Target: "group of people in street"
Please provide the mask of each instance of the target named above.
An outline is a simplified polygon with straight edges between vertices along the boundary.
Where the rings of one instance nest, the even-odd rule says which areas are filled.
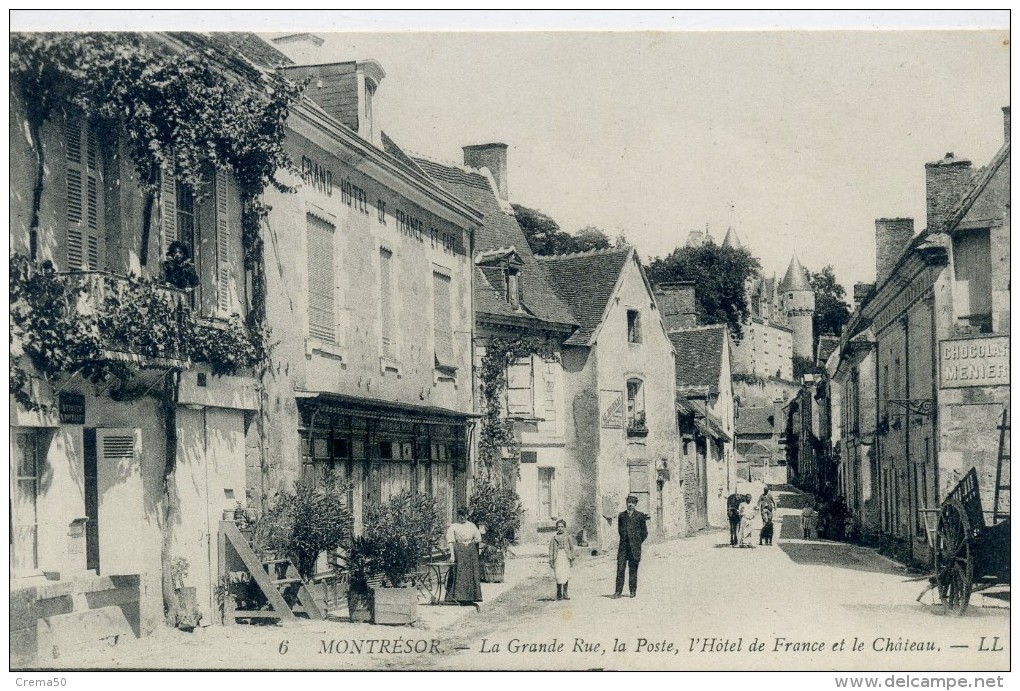
[[[733,493],[727,499],[727,512],[730,529],[730,547],[753,548],[752,540],[754,519],[760,515],[762,522],[762,527],[759,533],[759,545],[771,546],[773,542],[774,527],[773,522],[776,506],[775,498],[766,486],[756,504],[752,504],[752,495]]]
[[[638,499],[632,495],[626,498],[626,508],[617,518],[619,541],[617,553],[617,567],[615,589],[612,597],[616,599],[621,598],[626,583],[631,598],[636,597],[642,546],[648,535],[647,521],[649,517],[637,509]],[[549,564],[553,571],[557,587],[555,600],[569,600],[569,584],[572,566],[577,556],[576,544],[573,537],[566,533],[567,523],[561,519],[556,522],[557,532],[549,542]]]
[[[463,604],[482,602],[479,553],[482,540],[479,527],[469,520],[469,512],[465,507],[457,510],[457,520],[447,529],[446,538],[453,567],[450,571],[446,600]],[[648,515],[637,510],[638,499],[631,495],[626,498],[626,508],[617,518],[619,537],[616,583],[613,598],[621,598],[626,583],[631,598],[636,597],[642,546],[648,535]],[[556,531],[549,543],[549,562],[556,584],[556,600],[570,600],[569,588],[572,566],[578,554],[575,538],[567,533],[567,522],[560,518],[556,523]]]

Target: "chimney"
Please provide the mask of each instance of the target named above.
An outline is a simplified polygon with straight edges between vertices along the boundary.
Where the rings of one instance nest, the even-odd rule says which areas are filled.
[[[1004,143],[1010,143],[1010,106],[1006,106],[1002,108],[1003,115],[1004,133]]]
[[[386,73],[376,60],[361,60],[363,61],[290,66],[283,69],[286,76],[295,81],[309,80],[304,94],[335,119],[375,146],[381,148],[381,132],[375,122],[373,107],[374,94]]]
[[[698,326],[698,320],[695,295],[695,283],[691,281],[659,283],[654,288],[655,297],[660,309],[667,332],[692,328]]]
[[[875,288],[875,283],[855,283],[853,287],[853,299],[855,308],[859,308],[864,301],[867,300]]]
[[[306,32],[290,34],[270,39],[270,43],[288,58],[297,64],[313,64],[321,62],[321,47],[324,43],[324,39],[316,34]]]
[[[881,286],[889,276],[897,261],[913,238],[914,226],[913,218],[882,218],[875,221],[876,233],[876,285]]]
[[[927,229],[937,233],[947,221],[952,210],[969,187],[973,171],[971,161],[964,159],[957,159],[952,152],[948,152],[942,160],[925,164],[926,175]]]
[[[477,169],[487,168],[495,181],[497,194],[502,201],[509,202],[507,175],[507,145],[502,143],[490,143],[488,144],[472,145],[463,147],[464,162],[465,166]]]

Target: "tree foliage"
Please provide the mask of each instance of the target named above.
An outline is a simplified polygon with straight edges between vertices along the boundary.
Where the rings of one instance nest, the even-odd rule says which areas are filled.
[[[617,244],[601,229],[593,225],[588,225],[573,234],[563,231],[555,220],[540,211],[515,204],[513,206],[516,218],[525,235],[532,251],[539,255],[557,255],[609,248],[622,245]],[[626,237],[621,233],[616,242]]]
[[[389,587],[402,587],[406,582],[409,574],[440,545],[444,537],[445,522],[442,517],[435,499],[423,493],[416,494],[408,491],[394,497],[388,503],[368,505],[365,510],[365,534],[362,546],[376,566],[382,573]]]
[[[814,291],[815,303],[815,310],[813,320],[813,331],[816,344],[819,336],[824,335],[830,335],[839,336],[851,315],[851,310],[845,299],[846,293],[844,287],[837,282],[832,265],[827,265],[819,272],[810,272],[810,283]]]
[[[648,268],[649,279],[654,283],[691,281],[695,283],[696,306],[699,318],[706,324],[727,324],[736,339],[742,338],[742,324],[749,316],[745,284],[748,279],[759,275],[761,267],[759,262],[746,248],[734,249],[709,242],[701,245],[679,247],[666,257],[653,259]]]

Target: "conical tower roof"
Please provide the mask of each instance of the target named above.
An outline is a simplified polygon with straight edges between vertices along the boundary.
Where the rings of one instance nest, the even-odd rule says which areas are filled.
[[[722,246],[737,250],[742,249],[743,247],[741,242],[734,229],[730,226],[727,230]]]
[[[794,255],[788,268],[783,280],[780,285],[780,290],[784,291],[801,290],[812,290],[805,270]]]

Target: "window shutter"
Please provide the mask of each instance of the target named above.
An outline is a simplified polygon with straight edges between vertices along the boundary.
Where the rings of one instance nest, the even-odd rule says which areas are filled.
[[[229,314],[231,305],[230,294],[230,247],[231,243],[229,217],[227,171],[217,168],[215,179],[215,212],[217,256],[217,306],[220,313],[225,317]]]
[[[544,373],[544,413],[543,417],[550,422],[555,423],[557,416],[556,385],[556,372],[557,364],[554,362],[545,362]]]
[[[507,374],[507,399],[508,413],[512,415],[521,415],[534,416],[533,376],[532,359],[528,358],[508,367]]]
[[[65,122],[66,176],[67,265],[69,270],[79,270],[85,268],[84,246],[85,242],[82,222],[85,216],[85,183],[87,172],[84,157],[84,143],[82,139],[82,125],[79,120],[69,119]]]
[[[453,344],[452,309],[451,302],[451,277],[438,273],[434,273],[434,325],[435,357],[436,361],[440,366],[453,367],[455,363]]]
[[[145,516],[143,497],[143,483],[141,469],[142,436],[139,428],[98,428],[96,432],[97,478],[99,502],[98,509],[98,530],[99,562],[102,574],[138,573],[140,559],[136,541],[130,533],[132,526],[140,525]]]
[[[161,249],[160,263],[164,260],[168,254],[170,245],[177,240],[176,213],[176,177],[172,162],[163,166],[160,177],[160,223]]]
[[[100,203],[98,166],[99,158],[99,144],[97,136],[94,131],[88,129],[86,138],[87,142],[87,151],[86,155],[87,167],[86,200],[87,242],[87,254],[89,268],[95,270],[99,269],[99,233]]]
[[[382,334],[383,356],[390,358],[395,358],[395,331],[393,321],[394,314],[392,276],[392,252],[384,249],[380,253],[381,265],[380,276],[381,284]]]
[[[307,253],[308,279],[308,312],[309,334],[329,343],[336,343],[335,287],[334,268],[334,227],[326,222],[312,215],[306,215],[308,244]]]

